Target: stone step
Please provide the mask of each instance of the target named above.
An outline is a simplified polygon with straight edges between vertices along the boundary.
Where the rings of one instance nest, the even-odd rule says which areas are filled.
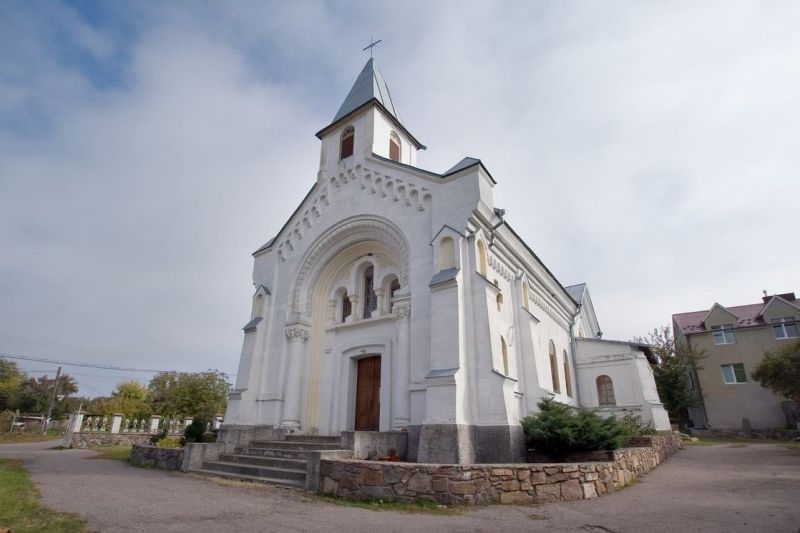
[[[209,477],[216,477],[233,480],[275,485],[283,488],[298,489],[305,489],[304,481],[299,481],[287,479],[268,478],[262,477],[228,472],[216,470],[198,469],[189,472]]]
[[[249,447],[280,449],[287,449],[301,451],[306,450],[332,450],[339,449],[339,445],[330,443],[302,440],[295,441],[251,441]]]
[[[304,484],[306,477],[306,469],[292,468],[268,467],[233,462],[215,461],[207,461],[203,463],[202,469],[205,470],[217,471],[271,479],[278,479],[293,480]]]
[[[341,442],[341,436],[337,435],[324,436],[322,435],[286,435],[286,442],[315,442],[329,444],[335,444],[338,449]]]
[[[259,466],[286,468],[304,470],[308,461],[301,459],[297,459],[241,454],[220,454],[219,461],[231,463],[238,463]]]
[[[243,448],[239,447],[235,448],[235,454],[254,456],[269,457],[303,460],[303,461],[307,460],[308,455],[308,451],[285,449],[280,449],[248,446]]]

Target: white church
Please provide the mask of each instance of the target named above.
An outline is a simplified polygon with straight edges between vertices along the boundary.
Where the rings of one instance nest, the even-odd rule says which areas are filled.
[[[279,428],[305,435],[337,435],[344,431],[407,432],[409,459],[426,463],[524,462],[525,445],[520,419],[535,409],[540,398],[553,397],[559,402],[619,415],[630,411],[654,422],[657,429],[669,429],[669,421],[658,396],[648,358],[653,358],[649,347],[628,342],[603,340],[586,284],[564,287],[511,227],[493,201],[494,178],[479,159],[465,158],[441,174],[417,167],[417,152],[426,147],[404,126],[386,82],[370,58],[330,124],[316,134],[321,141],[319,172],[309,192],[276,236],[254,252],[252,320],[246,325],[237,381],[229,400],[225,424]]]

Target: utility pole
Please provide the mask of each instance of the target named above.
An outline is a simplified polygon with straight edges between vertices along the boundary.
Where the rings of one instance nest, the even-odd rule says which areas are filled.
[[[62,366],[58,366],[57,373],[54,381],[53,390],[46,419],[43,421],[42,434],[46,434],[48,422],[49,422],[53,409],[54,403],[56,398],[58,383],[61,371]]]

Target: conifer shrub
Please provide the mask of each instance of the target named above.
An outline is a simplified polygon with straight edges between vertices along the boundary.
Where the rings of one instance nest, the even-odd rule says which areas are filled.
[[[657,432],[652,421],[644,422],[640,416],[632,413],[629,413],[618,419],[618,421],[622,428],[624,437],[631,437],[655,435]]]
[[[614,450],[621,447],[624,435],[622,426],[615,416],[604,418],[589,410],[574,408],[557,402],[550,398],[544,398],[538,404],[539,411],[529,415],[522,420],[522,424],[528,446],[555,459],[560,460],[573,453],[603,450]]]
[[[199,442],[204,442],[207,427],[209,423],[209,420],[201,416],[196,416],[192,421],[185,429],[184,434],[184,442],[188,443]]]

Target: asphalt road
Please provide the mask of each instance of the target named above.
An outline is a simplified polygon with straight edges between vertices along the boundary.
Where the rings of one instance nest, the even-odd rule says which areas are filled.
[[[487,506],[448,516],[377,511],[338,506],[311,498],[301,493],[268,487],[226,486],[207,479],[184,474],[132,467],[121,462],[99,459],[93,451],[47,449],[58,442],[0,445],[0,457],[21,458],[41,492],[43,503],[52,509],[77,513],[86,518],[91,531],[114,532],[179,532],[364,531],[386,533],[397,531],[433,532],[458,531],[506,532],[511,531],[568,531],[605,533],[678,532],[773,532],[800,533],[800,450],[777,444],[725,445],[686,448],[630,488],[597,499],[568,503],[524,506]]]

